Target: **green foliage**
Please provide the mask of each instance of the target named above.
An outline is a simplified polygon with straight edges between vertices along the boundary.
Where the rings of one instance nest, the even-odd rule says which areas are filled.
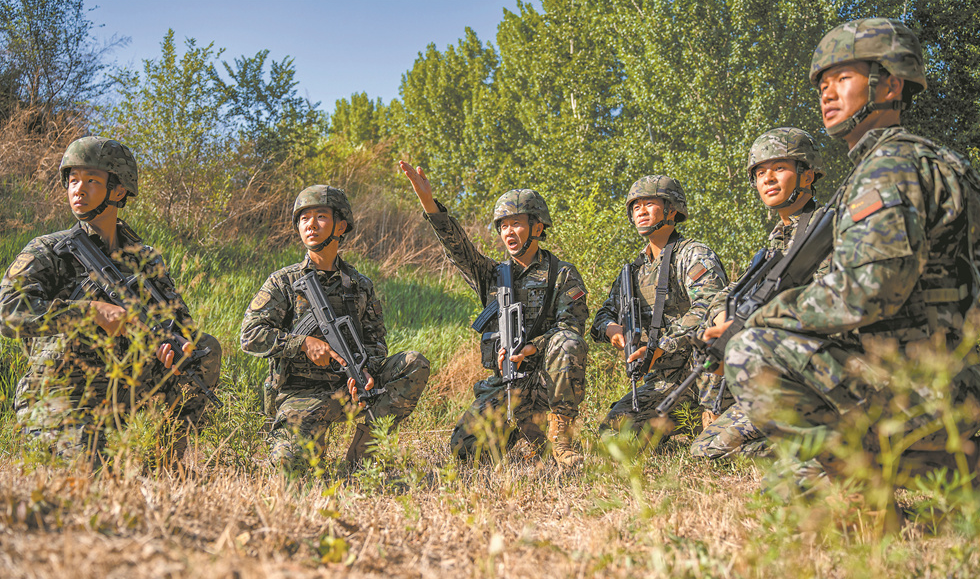
[[[83,0],[0,0],[0,118],[5,117],[18,104],[41,110],[45,115],[62,109],[75,107],[88,100],[98,98],[113,85],[113,80],[103,75],[109,68],[105,60],[114,49],[128,44],[130,38],[113,36],[103,44],[97,43],[92,35],[94,24],[88,19]]]

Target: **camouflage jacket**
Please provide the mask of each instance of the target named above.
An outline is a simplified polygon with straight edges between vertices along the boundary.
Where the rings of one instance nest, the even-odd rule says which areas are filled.
[[[769,236],[765,256],[769,260],[778,251],[785,255],[793,245],[794,237],[798,225],[802,215],[805,211],[816,211],[816,203],[811,199],[797,214],[790,216],[790,224],[784,224],[780,218]],[[740,279],[731,282],[725,289],[716,293],[710,304],[704,323],[706,328],[712,325],[715,317],[726,309],[728,296]],[[829,270],[830,262],[829,258],[823,262],[814,277],[822,276]]]
[[[827,335],[854,330],[869,336],[893,338],[904,344],[926,338],[937,331],[946,331],[948,344],[955,345],[961,340],[964,315],[977,289],[970,272],[977,257],[968,233],[967,206],[975,209],[980,178],[958,154],[906,132],[901,126],[871,130],[848,153],[856,168],[842,185],[834,226],[835,235],[830,270],[809,285],[784,292],[757,312],[747,325],[764,326]]]
[[[95,326],[79,326],[84,317],[93,320],[90,307],[91,295],[73,295],[89,278],[81,264],[72,255],[58,256],[53,248],[70,235],[70,229],[35,238],[21,251],[7,270],[0,285],[0,335],[31,340],[30,374],[40,372],[42,365],[64,375],[81,375],[95,368],[105,368],[105,354],[90,347],[90,336],[82,335],[88,331],[98,331]],[[178,293],[161,256],[149,246],[122,220],[117,220],[117,231],[120,250],[110,253],[102,240],[87,223],[79,222],[74,226],[83,228],[123,274],[138,273],[153,281],[167,299],[166,308],[181,327],[194,325],[187,307]],[[117,347],[124,348],[121,337],[117,342]]]
[[[468,284],[477,294],[484,306],[496,299],[497,261],[480,253],[469,239],[457,221],[439,204],[440,212],[425,215],[446,251],[446,255],[459,270]],[[543,333],[531,340],[541,354],[549,338],[560,330],[568,330],[582,336],[588,316],[587,293],[584,282],[575,267],[570,263],[556,259],[558,270],[550,309],[546,311],[542,325]],[[512,259],[514,292],[515,300],[524,303],[524,322],[527,329],[532,326],[545,304],[550,256],[550,252],[539,249],[532,263],[525,269]]]
[[[702,243],[679,235],[672,256],[668,282],[668,292],[664,309],[662,330],[658,345],[667,355],[690,347],[690,339],[699,326],[710,302],[716,292],[725,288],[728,282],[724,269],[715,253]],[[651,258],[649,244],[639,256],[639,266],[636,270],[637,287],[635,291],[641,302],[641,315],[644,328],[652,326],[652,312],[661,261],[661,257]],[[620,280],[618,276],[613,283],[609,296],[597,313],[590,332],[592,339],[598,342],[610,342],[605,330],[610,323],[618,323]],[[645,345],[648,338],[644,332],[643,339]]]
[[[337,317],[349,315],[360,325],[361,340],[368,357],[366,370],[376,378],[387,355],[386,333],[381,304],[376,295],[371,281],[338,256],[335,272],[318,271],[307,254],[302,262],[289,266],[272,273],[248,305],[241,327],[241,347],[245,352],[255,356],[269,359],[274,386],[292,388],[322,387],[325,381],[330,388],[338,389],[347,382],[340,365],[335,360],[327,367],[317,367],[301,349],[307,335],[294,333],[294,326],[309,310],[309,302],[292,288],[292,282],[314,270]],[[323,334],[315,328],[310,335],[323,340]]]

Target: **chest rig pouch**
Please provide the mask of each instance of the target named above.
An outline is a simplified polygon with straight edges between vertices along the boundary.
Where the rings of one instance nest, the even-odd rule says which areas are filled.
[[[470,326],[481,335],[481,363],[484,368],[497,372],[497,353],[501,347],[499,339],[490,336],[498,331],[498,321],[499,305],[496,299],[490,301]],[[526,334],[524,341],[528,342],[541,335],[544,322],[553,306],[555,286],[559,269],[557,259],[549,253],[549,259],[546,288],[540,308],[533,324]],[[500,268],[510,266],[509,262],[498,264],[498,280],[501,279]]]

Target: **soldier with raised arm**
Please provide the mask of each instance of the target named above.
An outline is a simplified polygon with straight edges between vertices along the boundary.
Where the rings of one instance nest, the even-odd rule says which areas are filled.
[[[474,385],[475,401],[457,422],[451,437],[451,451],[458,457],[478,456],[483,450],[479,426],[507,414],[507,389],[510,385],[514,427],[502,445],[508,449],[522,437],[534,444],[542,443],[541,418],[547,413],[547,435],[556,462],[565,467],[583,463],[583,456],[572,446],[572,426],[585,393],[585,367],[588,348],[582,336],[588,315],[585,286],[576,268],[538,246],[552,220],[544,199],[534,190],[518,189],[503,193],[494,206],[492,222],[511,257],[502,264],[478,251],[459,224],[434,197],[424,171],[401,161],[400,166],[411,182],[428,220],[450,259],[485,307],[496,300],[499,267],[511,268],[514,300],[523,304],[523,323],[529,335],[524,336],[526,345],[510,359],[527,376],[514,385],[504,384],[501,373],[504,351],[497,342],[483,341],[483,365],[495,373]]]

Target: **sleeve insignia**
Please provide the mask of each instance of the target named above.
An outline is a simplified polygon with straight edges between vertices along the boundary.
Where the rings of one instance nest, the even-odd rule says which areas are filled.
[[[852,221],[857,222],[861,221],[884,207],[884,204],[878,190],[872,189],[848,204],[848,209],[851,215]]]
[[[258,292],[250,303],[249,305],[249,309],[254,311],[260,309],[266,305],[271,299],[271,295],[267,291],[263,290]]]
[[[28,268],[28,267],[34,259],[33,255],[29,253],[20,253],[8,269],[6,276],[11,278],[21,273]]]
[[[577,286],[564,293],[570,300],[576,300],[586,295],[586,292],[581,287]]]
[[[693,282],[698,280],[709,270],[703,263],[699,262],[694,265],[688,272],[688,276]]]

